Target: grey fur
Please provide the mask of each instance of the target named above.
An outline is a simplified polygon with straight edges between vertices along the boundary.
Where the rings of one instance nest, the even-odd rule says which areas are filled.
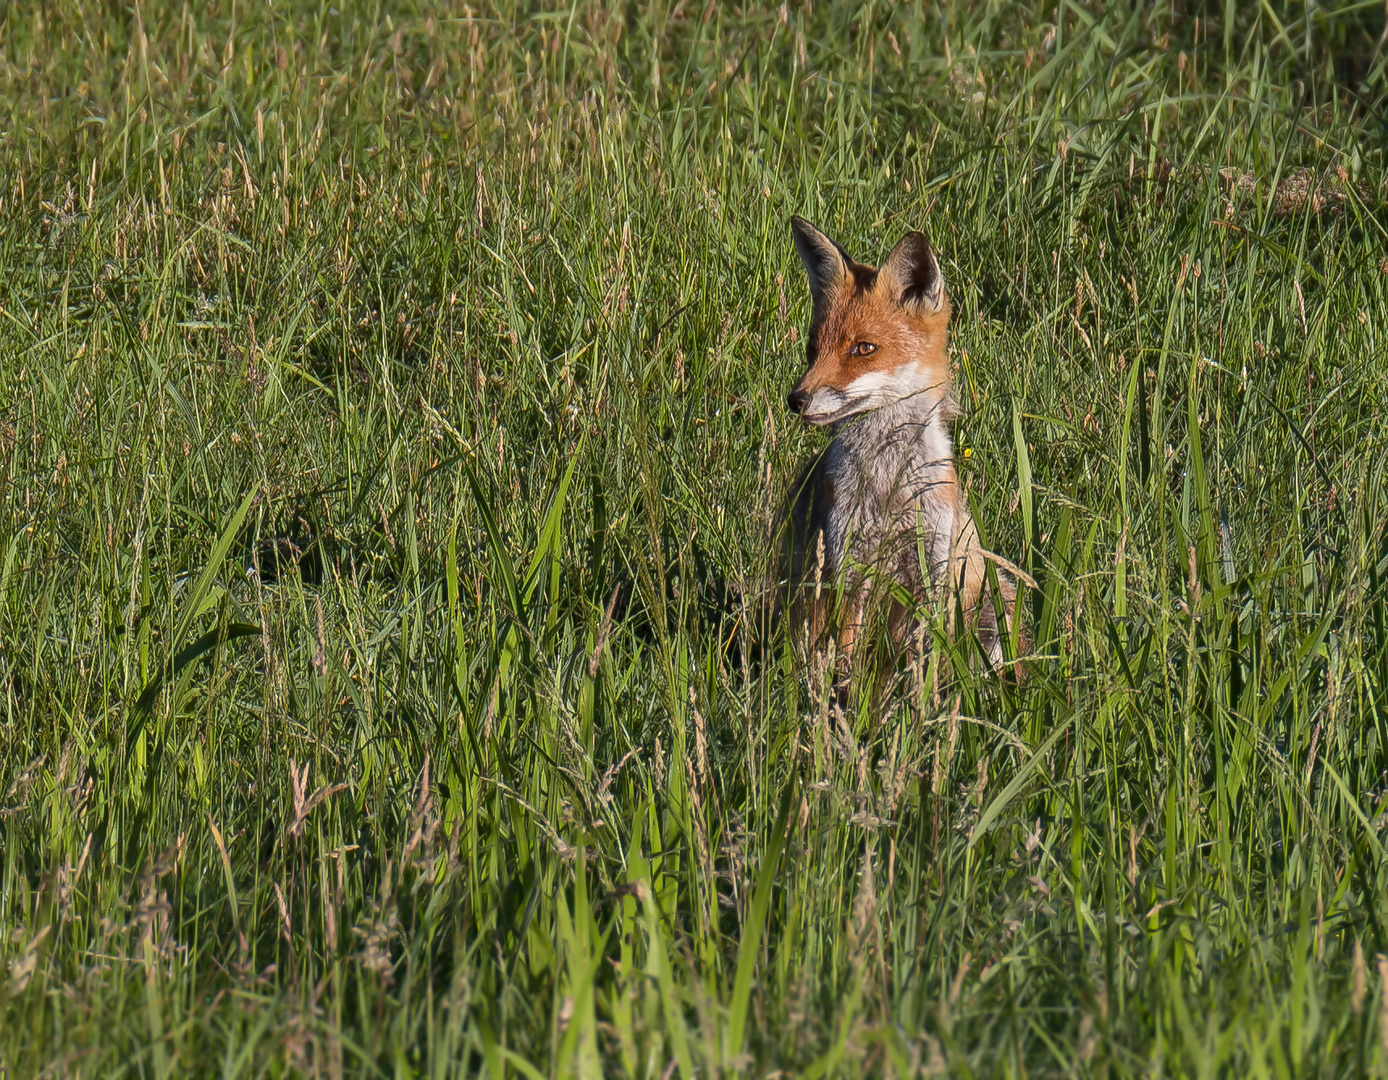
[[[931,585],[938,582],[947,569],[954,527],[952,447],[939,405],[932,405],[927,394],[919,394],[868,412],[843,424],[824,455],[823,476],[835,493],[826,521],[826,561],[836,574],[846,558],[857,564],[909,575],[903,584],[924,585],[916,543],[918,530],[923,531]],[[940,491],[949,492],[949,500],[941,501]]]

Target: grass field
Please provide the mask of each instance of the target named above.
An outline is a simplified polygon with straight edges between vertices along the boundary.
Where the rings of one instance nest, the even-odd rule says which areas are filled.
[[[701,2],[606,8],[288,0],[0,3],[0,1076],[1260,1076],[1388,1076],[1388,414],[1388,133],[1382,2],[1051,6],[793,3],[761,11]],[[953,301],[960,468],[985,541],[1038,580],[1023,600],[1033,646],[1021,681],[990,676],[925,612],[935,644],[880,696],[834,694],[828,665],[757,619],[775,574],[773,524],[784,485],[825,436],[796,424],[783,402],[802,366],[808,295],[787,224],[804,213],[869,262],[917,226],[935,242]]]

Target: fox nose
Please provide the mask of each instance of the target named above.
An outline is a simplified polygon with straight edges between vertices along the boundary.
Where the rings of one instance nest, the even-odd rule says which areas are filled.
[[[810,400],[811,395],[803,389],[796,389],[788,394],[787,401],[788,406],[791,412],[797,415],[803,413]]]

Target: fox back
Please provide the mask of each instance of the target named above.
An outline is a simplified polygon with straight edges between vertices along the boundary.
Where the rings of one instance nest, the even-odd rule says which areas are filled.
[[[843,248],[798,216],[791,225],[812,293],[813,315],[806,341],[807,370],[788,396],[789,409],[810,424],[832,427],[834,434],[826,449],[803,469],[789,494],[789,574],[793,615],[808,619],[814,640],[833,632],[841,656],[847,657],[868,613],[871,593],[886,593],[884,612],[891,636],[900,641],[911,624],[911,607],[873,583],[899,586],[916,602],[935,597],[965,614],[995,664],[1002,657],[996,612],[985,598],[985,554],[961,493],[953,459],[949,425],[957,411],[951,395],[947,343],[950,308],[938,260],[922,233],[907,233],[878,268],[854,261]],[[1008,576],[998,575],[1008,625],[1015,610],[1015,585]]]

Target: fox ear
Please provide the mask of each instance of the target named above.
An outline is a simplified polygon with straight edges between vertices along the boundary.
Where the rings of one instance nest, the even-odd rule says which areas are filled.
[[[896,245],[878,271],[878,280],[888,291],[894,301],[910,311],[922,315],[934,314],[942,310],[945,304],[945,290],[940,266],[931,246],[923,234],[917,231],[909,233]]]
[[[798,216],[792,216],[791,223],[796,248],[806,271],[812,296],[817,309],[850,276],[849,257],[840,246],[806,220]]]

